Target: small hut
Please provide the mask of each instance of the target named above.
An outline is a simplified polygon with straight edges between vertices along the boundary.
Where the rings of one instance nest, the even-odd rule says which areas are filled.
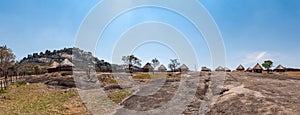
[[[245,69],[241,64],[236,68],[236,71],[242,72],[246,70]]]
[[[285,72],[286,71],[285,67],[281,66],[283,65],[279,65],[273,70],[276,72]]]
[[[143,70],[143,72],[153,72],[154,69],[150,63],[146,63],[144,67],[142,68]]]
[[[259,63],[257,63],[253,68],[253,72],[260,73],[262,73],[263,69]]]
[[[59,71],[58,70],[59,63],[55,61],[48,67],[50,68],[47,68],[48,73],[51,73]]]
[[[189,71],[189,68],[184,64],[182,65],[181,65],[179,69],[180,71],[181,72],[185,72]]]
[[[74,64],[67,59],[63,59],[65,60],[59,64],[59,69],[62,75],[72,75],[73,67],[75,67]]]
[[[253,72],[253,69],[250,67],[246,69],[246,72]]]
[[[160,65],[160,67],[158,67],[158,71],[161,72],[166,72],[167,70],[167,69],[164,65]]]
[[[206,72],[211,72],[211,69],[208,68],[204,66],[205,67],[201,67],[201,71]]]
[[[224,67],[225,72],[231,72],[231,71],[228,67]]]
[[[218,72],[223,71],[224,73],[225,69],[225,68],[221,66],[218,67],[214,70]]]

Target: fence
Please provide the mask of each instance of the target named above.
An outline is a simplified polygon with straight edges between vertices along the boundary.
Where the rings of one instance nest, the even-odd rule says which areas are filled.
[[[0,90],[4,90],[7,89],[10,84],[13,84],[22,79],[24,76],[9,76],[11,77],[6,77],[0,78]]]

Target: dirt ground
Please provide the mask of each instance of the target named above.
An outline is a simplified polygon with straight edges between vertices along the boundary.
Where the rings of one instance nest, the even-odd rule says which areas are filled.
[[[184,110],[181,114],[191,115],[200,114],[209,114],[213,115],[218,114],[300,114],[300,90],[298,90],[300,87],[300,77],[296,77],[283,75],[272,74],[268,75],[252,73],[236,72],[226,73],[226,76],[224,84],[220,83],[215,84],[217,81],[213,81],[215,73],[201,73],[201,75],[192,75],[192,77],[196,77],[200,79],[195,96],[189,104],[187,104]],[[176,94],[178,88],[180,84],[180,81],[169,81],[167,80],[158,91],[154,94],[146,96],[140,96],[134,95],[130,97],[121,104],[124,108],[135,111],[144,111],[151,110],[162,107],[168,103]],[[210,105],[211,100],[207,99],[208,92],[212,92],[210,97],[218,97],[212,105]],[[122,109],[118,109],[116,114],[122,114]],[[210,103],[205,106],[203,106],[206,102]],[[163,111],[165,110],[161,110],[162,113],[167,113]]]
[[[153,113],[194,115],[201,114],[213,115],[218,114],[279,114],[300,114],[300,77],[292,74],[264,74],[240,72],[223,73],[224,79],[219,79],[222,73],[213,73],[204,72],[200,73],[195,73],[186,75],[182,78],[167,78],[163,79],[159,78],[148,81],[142,80],[136,80],[132,81],[124,75],[120,75],[114,76],[126,83],[126,89],[133,87],[139,89],[120,103],[120,108],[115,111],[115,114],[142,114],[147,111],[151,114]],[[27,79],[29,82],[36,83],[42,82],[48,85],[61,86],[66,88],[71,87],[75,87],[74,81],[69,77],[50,77],[45,76],[34,79],[30,77]],[[102,85],[104,89],[109,92],[123,88],[120,83],[116,85],[115,81],[108,79],[106,84]],[[186,85],[185,89],[181,89],[182,84]],[[179,89],[184,91],[180,93]],[[112,76],[108,76],[109,78],[113,78]],[[179,99],[175,97],[179,95]],[[130,110],[129,112],[123,110]]]

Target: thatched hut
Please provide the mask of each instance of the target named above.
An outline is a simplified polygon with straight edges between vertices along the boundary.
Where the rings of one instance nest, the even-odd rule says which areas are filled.
[[[181,73],[182,72],[186,72],[190,70],[189,69],[185,64],[182,64],[179,69]]]
[[[74,64],[67,59],[63,59],[65,60],[59,64],[59,69],[62,75],[72,75],[73,71],[72,73],[73,70],[73,67],[75,67]]]
[[[236,71],[242,72],[245,71],[244,65],[243,67],[241,64],[236,68]]]
[[[273,70],[276,72],[285,72],[286,71],[285,67],[281,66],[283,65],[279,65]]]
[[[211,69],[210,69],[206,67],[201,67],[201,71],[206,72],[211,72]]]
[[[58,69],[59,63],[55,61],[48,67],[50,68],[47,68],[48,73],[51,73],[59,71]]]
[[[231,71],[228,67],[224,67],[225,72],[231,72]]]
[[[162,66],[161,64],[159,68],[158,66],[158,71],[161,72],[166,72],[167,70],[167,69],[162,63]]]
[[[153,72],[154,69],[150,63],[146,63],[144,67],[142,68],[143,70],[143,72]]]
[[[250,67],[246,69],[246,72],[253,72],[253,69]]]
[[[253,72],[260,73],[262,73],[263,69],[261,65],[258,63],[253,67]]]
[[[216,71],[220,72],[218,71],[223,71],[224,73],[225,69],[225,68],[221,66],[218,67],[214,70]]]

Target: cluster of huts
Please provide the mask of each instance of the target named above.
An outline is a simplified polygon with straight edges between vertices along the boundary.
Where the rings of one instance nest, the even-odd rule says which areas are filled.
[[[242,72],[249,72],[262,73],[264,70],[262,66],[258,63],[252,68],[250,67],[246,69],[245,68],[244,66],[240,65],[236,68],[237,69],[233,71]],[[288,71],[288,69],[281,65],[278,65],[274,70],[270,70],[270,71],[279,72],[283,72]],[[231,72],[233,70],[228,69],[230,68],[220,66],[216,68],[215,71]],[[202,70],[200,71],[208,71],[208,72],[212,71],[212,70],[206,67],[202,67]]]
[[[63,59],[65,60],[63,61],[60,63],[59,63],[55,61],[51,64],[49,68],[47,69],[48,73],[59,72],[63,75],[72,75],[73,68],[75,67],[74,64],[67,59]]]
[[[145,66],[144,66],[140,69],[144,72],[151,72],[155,71],[154,68],[150,63],[146,63]],[[175,71],[185,72],[189,71],[189,67],[188,69],[187,65],[183,64]],[[157,70],[159,72],[167,72],[167,69],[163,64],[159,66]]]
[[[48,70],[48,73],[59,72],[63,75],[71,75],[74,67],[75,67],[74,64],[67,59],[63,59],[65,60],[60,63],[54,61],[47,70]],[[264,70],[262,66],[258,63],[252,68],[250,67],[246,69],[245,68],[243,65],[240,65],[234,70],[232,71],[242,72],[249,72],[262,73]],[[155,71],[153,66],[149,63],[147,63],[141,68],[137,68],[139,67],[134,68],[134,71],[139,72],[151,72]],[[290,70],[281,65],[279,65],[274,69],[270,71],[279,72],[284,72]],[[176,71],[183,72],[188,72],[189,70],[189,69],[186,64],[182,64]],[[230,68],[220,66],[216,68],[215,71],[230,72],[233,70],[228,69]],[[167,68],[162,64],[163,65],[160,65],[156,71],[159,72],[167,72]],[[206,67],[202,67],[201,70],[202,71],[211,72],[212,70]]]

